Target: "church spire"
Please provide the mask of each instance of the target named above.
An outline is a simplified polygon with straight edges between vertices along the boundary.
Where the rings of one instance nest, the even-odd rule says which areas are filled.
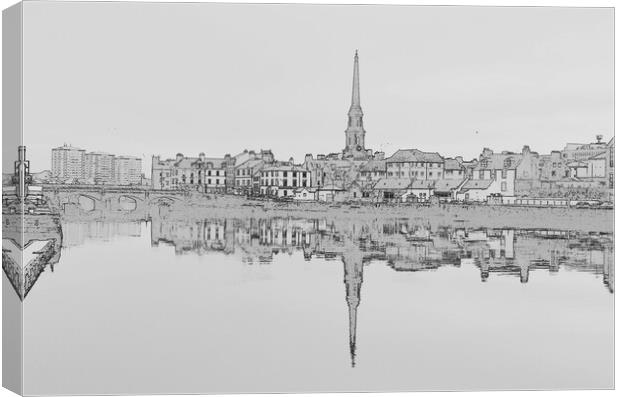
[[[346,241],[342,259],[344,267],[344,279],[346,294],[346,301],[348,308],[349,346],[351,362],[351,366],[355,368],[356,350],[357,318],[357,313],[360,302],[360,295],[363,278],[363,257],[358,249],[349,241]]]
[[[356,337],[357,315],[357,306],[349,304],[349,339],[351,362],[351,366],[355,368],[356,348]]]
[[[363,125],[363,112],[361,107],[360,96],[359,67],[359,59],[358,52],[356,49],[354,60],[351,105],[348,112],[348,119],[347,128],[345,131],[345,147],[344,151],[345,156],[352,156],[358,159],[362,159],[366,158],[365,139],[365,131]]]
[[[352,87],[352,98],[350,112],[354,109],[358,109],[361,111],[360,95],[359,78],[359,62],[358,51],[356,50],[354,58],[353,82]]]

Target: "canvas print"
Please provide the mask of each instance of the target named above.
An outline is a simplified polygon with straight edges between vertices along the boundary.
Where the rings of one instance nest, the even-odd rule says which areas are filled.
[[[557,389],[610,389],[614,387],[614,17],[612,8],[546,7],[437,7],[358,5],[77,2],[30,1],[15,5],[3,12],[3,185],[2,190],[3,386],[23,395],[140,394]]]

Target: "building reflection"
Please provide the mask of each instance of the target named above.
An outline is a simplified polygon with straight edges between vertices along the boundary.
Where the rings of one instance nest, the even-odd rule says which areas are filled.
[[[396,272],[422,272],[435,271],[443,267],[473,267],[479,269],[481,282],[487,282],[495,277],[515,277],[522,283],[529,283],[532,272],[545,271],[553,275],[561,270],[583,272],[602,277],[604,287],[612,294],[614,289],[613,235],[606,234],[545,230],[496,229],[473,229],[457,225],[437,226],[418,219],[371,220],[303,219],[281,217],[182,219],[155,217],[149,219],[151,246],[172,246],[176,255],[220,253],[238,256],[245,265],[270,264],[276,255],[299,253],[307,260],[318,258],[343,263],[343,278],[348,315],[350,361],[352,366],[356,366],[357,332],[358,312],[360,308],[364,266],[372,262],[385,263]],[[29,292],[45,265],[57,263],[60,256],[60,243],[65,247],[79,246],[88,240],[108,241],[120,236],[140,236],[144,220],[118,222],[65,220],[62,228],[64,235],[48,236],[53,243],[36,253],[44,253],[30,264],[31,272],[27,272],[23,296]],[[10,244],[3,240],[3,267],[7,275],[12,274],[10,257],[15,253]]]
[[[548,230],[472,229],[456,226],[439,226],[434,228],[420,220],[365,221],[280,218],[178,220],[153,218],[151,228],[151,245],[156,246],[163,244],[173,245],[177,254],[195,253],[200,255],[215,251],[238,256],[248,265],[270,263],[276,254],[302,252],[305,259],[319,258],[342,261],[344,270],[345,298],[348,309],[350,364],[355,367],[357,318],[360,304],[364,265],[372,261],[384,261],[392,269],[399,272],[433,271],[445,266],[458,267],[469,264],[479,269],[481,281],[486,282],[494,276],[517,277],[522,284],[529,281],[531,272],[545,270],[551,274],[557,273],[561,268],[603,276],[603,285],[613,294],[614,286],[613,236],[603,234],[580,234],[573,232]]]

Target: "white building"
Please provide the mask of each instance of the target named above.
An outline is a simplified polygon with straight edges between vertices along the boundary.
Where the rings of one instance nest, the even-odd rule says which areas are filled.
[[[419,180],[434,180],[443,179],[444,175],[444,160],[442,156],[435,152],[425,152],[415,149],[400,149],[386,160],[386,170],[388,178],[407,178]]]
[[[119,156],[114,158],[114,182],[118,185],[142,185],[142,159],[137,157],[129,156]]]
[[[87,183],[96,184],[113,184],[115,179],[114,175],[115,156],[109,153],[97,152],[90,152],[85,154],[84,158],[85,166],[85,178]]]
[[[223,192],[226,188],[226,179],[229,164],[233,161],[229,154],[222,158],[212,158],[206,157],[204,153],[200,153],[198,157],[186,157],[179,152],[174,159],[161,160],[159,156],[153,156],[152,161],[152,171],[151,180],[153,189],[162,189],[166,190],[185,189],[196,190],[210,192]]]
[[[481,159],[477,166],[473,170],[471,179],[464,183],[456,195],[457,199],[461,201],[473,201],[486,202],[490,196],[514,197],[515,191],[515,184],[517,168],[520,162],[519,157],[508,155],[497,155],[495,156]]]
[[[263,168],[261,171],[260,194],[279,197],[294,197],[296,188],[311,187],[311,180],[310,171],[299,165],[277,165]]]
[[[85,150],[73,147],[66,144],[60,147],[52,149],[52,177],[58,179],[62,182],[84,179],[85,173]]]

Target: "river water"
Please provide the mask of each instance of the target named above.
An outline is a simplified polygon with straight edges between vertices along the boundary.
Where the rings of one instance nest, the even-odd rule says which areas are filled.
[[[459,223],[437,226],[423,219],[342,220],[285,218],[205,219],[161,217],[146,220],[126,221],[62,220],[61,255],[46,267],[24,300],[24,366],[26,394],[60,394],[369,391],[607,388],[613,387],[614,341],[614,282],[613,237],[609,234],[562,231],[468,228]]]

